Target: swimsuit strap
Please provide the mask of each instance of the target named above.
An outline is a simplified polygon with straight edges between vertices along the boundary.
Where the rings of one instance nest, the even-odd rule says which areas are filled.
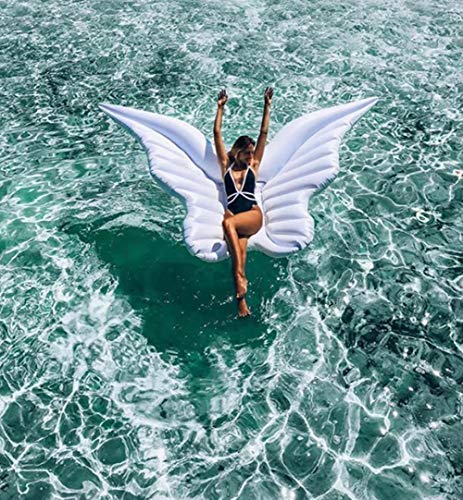
[[[250,166],[248,166],[246,170],[246,172],[243,178],[243,180],[240,191],[238,188],[237,188],[235,180],[232,174],[230,173],[231,178],[236,191],[238,193],[242,192],[241,189],[243,189],[246,181],[248,172],[250,168]],[[229,168],[226,173],[230,172],[229,171],[232,167],[234,163],[229,167]]]
[[[255,194],[251,192],[243,191],[244,187],[250,167],[248,166],[246,173],[243,180],[242,187],[239,191],[237,187],[232,174],[230,174],[236,191],[233,193],[227,196],[227,200],[229,204],[234,202],[233,201],[240,195],[241,195],[245,198],[251,201],[256,201]]]
[[[228,196],[227,198],[228,204],[234,203],[232,202],[240,195],[247,199],[251,201],[256,201],[256,199],[254,193],[246,192],[237,192],[239,193],[234,193]],[[251,197],[249,196],[246,195],[251,195]]]
[[[235,193],[233,193],[227,196],[227,200],[228,204],[233,203],[238,196],[241,195],[245,198],[251,201],[256,201],[255,194],[250,192],[243,191],[244,186],[247,178],[248,173],[251,168],[249,165],[246,170],[246,173],[243,179],[241,190],[237,188],[233,175],[230,173],[231,178],[235,189]],[[234,164],[234,161],[227,170],[227,174]]]

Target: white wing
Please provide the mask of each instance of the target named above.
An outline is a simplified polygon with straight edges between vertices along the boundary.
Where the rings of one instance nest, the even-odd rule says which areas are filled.
[[[259,181],[265,183],[261,191],[261,203],[264,214],[264,226],[253,238],[253,246],[272,256],[284,256],[304,248],[313,238],[313,220],[307,211],[309,199],[316,190],[324,186],[336,176],[339,166],[339,148],[342,137],[352,124],[377,102],[377,97],[325,109],[303,116],[291,122],[282,129],[267,147],[259,172]]]
[[[187,204],[187,213],[184,223],[184,236],[187,247],[192,254],[206,261],[217,261],[228,257],[228,249],[223,237],[222,223],[224,212],[224,195],[220,170],[212,145],[198,129],[186,123],[174,118],[121,106],[103,104],[100,108],[118,122],[127,127],[141,142],[148,154],[150,173],[159,181],[165,189],[181,198]]]

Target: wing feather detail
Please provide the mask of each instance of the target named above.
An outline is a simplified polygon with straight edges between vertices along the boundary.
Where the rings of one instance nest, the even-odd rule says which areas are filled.
[[[377,102],[377,98],[371,98],[321,110],[301,117],[291,122],[282,129],[268,146],[261,165],[259,180],[265,182],[262,191],[262,205],[264,214],[266,239],[262,235],[257,245],[264,252],[269,239],[272,243],[273,255],[277,246],[279,256],[288,255],[308,245],[312,240],[314,227],[313,220],[307,210],[310,197],[318,190],[327,185],[337,175],[339,168],[339,148],[343,135],[357,120]]]
[[[186,204],[187,212],[183,226],[186,246],[192,254],[205,261],[220,261],[228,256],[227,246],[223,238],[222,222],[224,210],[220,171],[212,145],[199,130],[186,123],[176,119],[126,107],[106,104],[100,106],[103,111],[134,134],[146,150],[149,162],[149,171],[165,190],[178,197]]]

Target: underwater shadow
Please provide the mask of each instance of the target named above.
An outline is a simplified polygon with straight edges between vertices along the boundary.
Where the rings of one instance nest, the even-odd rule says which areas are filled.
[[[110,265],[111,271],[119,282],[117,292],[123,295],[143,320],[143,335],[160,352],[191,356],[193,352],[200,353],[208,346],[216,343],[219,337],[235,346],[257,342],[263,343],[267,326],[259,309],[276,291],[275,285],[280,266],[275,266],[275,260],[258,252],[248,252],[247,271],[249,282],[248,303],[252,312],[252,317],[237,318],[230,259],[216,263],[206,263],[191,255],[183,244],[164,240],[144,227],[120,226],[109,229],[85,228],[76,226],[66,228],[67,232],[73,233],[94,246],[100,259]]]

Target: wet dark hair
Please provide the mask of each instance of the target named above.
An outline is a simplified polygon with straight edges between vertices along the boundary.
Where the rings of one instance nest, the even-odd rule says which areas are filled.
[[[237,138],[231,149],[227,154],[231,164],[234,161],[234,157],[236,153],[247,148],[249,144],[251,144],[255,147],[255,141],[249,136],[244,135]]]

